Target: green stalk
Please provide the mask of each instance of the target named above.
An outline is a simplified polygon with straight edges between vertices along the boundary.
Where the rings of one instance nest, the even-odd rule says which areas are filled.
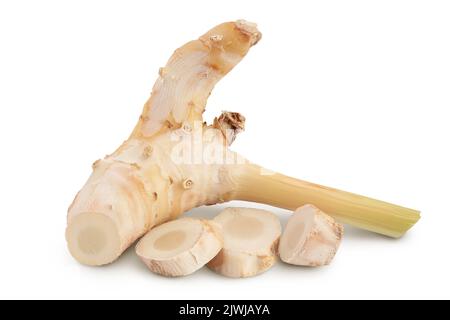
[[[233,196],[234,199],[262,203],[291,210],[295,209],[305,204],[313,204],[339,221],[364,229],[391,237],[397,238],[402,236],[407,231],[420,219],[420,212],[415,210],[359,195],[288,177],[278,173],[267,175],[261,174],[263,169],[256,165],[250,164],[245,166],[245,170],[236,170],[233,175],[238,188]]]

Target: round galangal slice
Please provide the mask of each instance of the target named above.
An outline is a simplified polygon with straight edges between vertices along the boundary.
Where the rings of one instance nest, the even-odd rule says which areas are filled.
[[[152,272],[166,276],[175,277],[189,275],[201,268],[217,255],[223,245],[223,241],[220,228],[217,224],[211,221],[189,218],[184,218],[165,223],[149,231],[139,242],[136,247],[136,253]]]
[[[207,266],[221,275],[235,278],[242,277],[250,277],[261,273],[273,266],[277,259],[276,250],[281,231],[281,226],[278,217],[272,213],[264,210],[245,208],[227,208],[212,220],[221,225],[224,238],[224,247],[220,252]]]

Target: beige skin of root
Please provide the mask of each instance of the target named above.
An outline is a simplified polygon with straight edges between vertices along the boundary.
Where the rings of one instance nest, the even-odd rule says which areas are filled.
[[[205,108],[207,99],[216,83],[234,67],[262,37],[254,24],[243,21],[221,23],[196,40],[189,42],[175,51],[165,67],[161,68],[150,98],[146,103],[137,125],[130,136],[114,153],[94,163],[92,175],[75,198],[68,211],[66,237],[71,254],[81,263],[89,265],[104,265],[112,262],[135,241],[153,227],[170,220],[195,207],[219,203],[231,200],[245,200],[265,203],[292,210],[306,203],[316,204],[340,220],[369,230],[395,237],[401,236],[420,218],[417,211],[291,178],[279,174],[263,175],[261,167],[249,163],[227,148],[243,128],[243,117],[235,113],[225,113],[210,126],[203,124],[202,114]],[[181,138],[190,136],[194,141],[191,145],[193,149],[190,161],[180,160],[177,154]],[[222,161],[217,161],[217,155],[222,155]]]
[[[165,276],[174,277],[185,276],[193,273],[201,268],[214,258],[223,247],[223,237],[221,227],[212,221],[189,218],[182,218],[161,225],[148,232],[138,243],[136,247],[136,253],[152,272]]]
[[[280,258],[283,262],[295,265],[316,267],[330,264],[334,257],[338,249],[342,239],[344,228],[342,224],[338,223],[332,218],[313,205],[306,205],[297,209],[289,220],[281,237],[278,250]]]

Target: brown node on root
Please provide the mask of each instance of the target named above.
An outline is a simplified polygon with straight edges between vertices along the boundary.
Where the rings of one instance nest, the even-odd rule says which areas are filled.
[[[245,117],[239,113],[235,112],[231,112],[223,111],[220,116],[215,118],[213,123],[213,127],[219,130],[222,134],[227,143],[227,145],[231,145],[235,140],[237,135],[245,129]]]

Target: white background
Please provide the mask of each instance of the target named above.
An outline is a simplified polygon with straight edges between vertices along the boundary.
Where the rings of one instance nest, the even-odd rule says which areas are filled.
[[[149,299],[246,298],[250,299],[351,298],[449,298],[450,158],[449,146],[450,70],[450,3],[446,1],[156,1],[0,1],[0,134],[1,144],[0,189],[0,298],[140,298]],[[242,112],[247,118],[247,131],[239,136],[233,148],[258,163],[296,177],[381,199],[421,210],[423,218],[404,238],[394,240],[348,227],[340,250],[331,266],[317,269],[291,267],[280,263],[267,273],[251,279],[233,280],[221,277],[206,269],[183,279],[169,279],[150,274],[131,249],[109,267],[93,268],[80,265],[71,258],[66,249],[64,234],[67,207],[90,173],[90,163],[113,150],[126,138],[136,122],[160,67],[164,65],[173,50],[219,23],[241,18],[257,22],[264,38],[248,55],[215,89],[209,101],[206,117],[209,121],[223,109]],[[222,207],[193,209],[195,215],[214,216]],[[273,209],[285,222],[288,216],[283,210]]]

